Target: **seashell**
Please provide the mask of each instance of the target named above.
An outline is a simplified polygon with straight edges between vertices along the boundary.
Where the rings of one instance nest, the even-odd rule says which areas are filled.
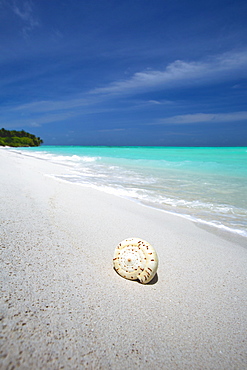
[[[158,267],[158,257],[156,252],[150,244],[144,240],[137,238],[129,238],[119,243],[115,250],[114,254],[113,263],[114,267],[118,274],[127,279],[134,280],[138,279],[141,283],[145,284],[151,281],[155,275]]]

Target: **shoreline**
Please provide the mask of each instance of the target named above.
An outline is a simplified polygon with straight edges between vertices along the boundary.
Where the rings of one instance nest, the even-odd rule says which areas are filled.
[[[221,234],[223,238],[230,239],[234,242],[234,241],[241,244],[242,246],[246,247],[247,237],[247,232],[245,236],[242,230],[230,228],[224,225],[217,225],[201,219],[197,219],[194,217],[187,214],[177,213],[173,211],[166,210],[161,208],[150,205],[134,199],[121,197],[124,199],[128,199],[131,200],[136,203],[145,207],[151,208],[165,213],[168,214],[173,215],[176,217],[180,217],[193,223],[197,226],[203,228],[208,231],[213,233],[213,234],[221,236]]]
[[[188,221],[192,223],[197,227],[207,231],[211,233],[224,239],[240,245],[245,248],[247,248],[246,241],[247,243],[247,234],[244,236],[242,230],[229,228],[223,225],[218,225],[204,221],[206,220],[197,219],[189,215],[174,212],[157,207],[154,206],[136,199],[125,196],[115,194],[104,190],[95,186],[91,186],[86,184],[82,184],[65,180],[55,176],[49,176],[57,181],[60,181],[69,184],[73,186],[78,186],[83,188],[92,189],[96,191],[102,192],[103,194],[107,194],[113,197],[121,198],[134,203],[141,207],[145,207],[151,209],[176,217],[181,218]]]
[[[63,173],[63,166],[0,150],[0,181],[2,200],[0,205],[3,293],[1,300],[2,336],[0,365],[4,370],[12,366],[33,369],[82,368],[127,369],[139,369],[145,367],[160,369],[223,369],[228,368],[243,369],[247,366],[246,346],[247,312],[246,275],[247,251],[236,239],[232,240],[228,236],[216,235],[183,218],[87,187],[76,186],[65,181],[58,181],[51,176]],[[156,249],[159,259],[158,277],[152,284],[144,285],[121,278],[113,269],[112,262],[114,250],[118,243],[129,237],[139,237],[149,242]]]
[[[221,221],[211,221],[192,214],[188,211],[188,209],[186,213],[184,209],[177,207],[173,209],[164,208],[161,204],[154,203],[141,199],[136,198],[129,195],[124,195],[120,193],[113,187],[102,187],[98,185],[91,183],[87,184],[69,180],[70,176],[74,175],[72,171],[71,175],[69,174],[64,175],[60,176],[50,175],[57,180],[79,185],[83,187],[87,187],[115,196],[132,201],[138,204],[164,212],[168,214],[174,215],[188,220],[198,225],[198,227],[204,228],[208,230],[217,235],[221,233],[224,238],[228,238],[228,233],[230,239],[234,241],[235,236],[236,238],[236,243],[240,242],[240,244],[246,246],[247,230],[239,228],[235,228],[225,224]],[[47,160],[44,158],[35,156],[30,154],[33,152],[19,152],[14,150],[12,151],[18,155],[21,155],[42,160]],[[74,169],[69,165],[64,163],[54,162],[50,162],[50,163],[64,166],[70,170]],[[210,216],[215,217],[213,214]]]

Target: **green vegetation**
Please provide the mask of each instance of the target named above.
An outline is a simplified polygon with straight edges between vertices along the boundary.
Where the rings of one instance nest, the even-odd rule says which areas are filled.
[[[0,146],[21,147],[39,146],[39,145],[43,143],[43,140],[38,137],[23,130],[21,131],[11,130],[6,130],[3,128],[1,129],[0,130]]]

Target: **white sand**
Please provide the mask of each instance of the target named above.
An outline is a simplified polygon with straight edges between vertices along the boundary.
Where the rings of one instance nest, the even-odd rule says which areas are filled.
[[[112,369],[247,369],[246,339],[247,327],[247,251],[237,238],[227,239],[200,228],[190,221],[79,185],[59,181],[46,175],[66,173],[64,167],[10,152],[6,149],[0,149],[0,176],[1,278],[2,282],[1,307],[1,369]],[[144,285],[121,278],[112,268],[112,258],[115,247],[121,240],[133,236],[145,239],[154,246],[159,256],[158,280],[152,284]]]

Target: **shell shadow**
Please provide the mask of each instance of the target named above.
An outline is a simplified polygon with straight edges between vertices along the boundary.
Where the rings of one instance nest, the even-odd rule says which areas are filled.
[[[158,281],[158,274],[156,273],[152,280],[146,284],[142,284],[139,280],[135,280],[136,282],[142,285],[153,285],[157,283]]]
[[[156,273],[152,280],[146,285],[153,285],[157,283],[158,281],[158,274]]]

